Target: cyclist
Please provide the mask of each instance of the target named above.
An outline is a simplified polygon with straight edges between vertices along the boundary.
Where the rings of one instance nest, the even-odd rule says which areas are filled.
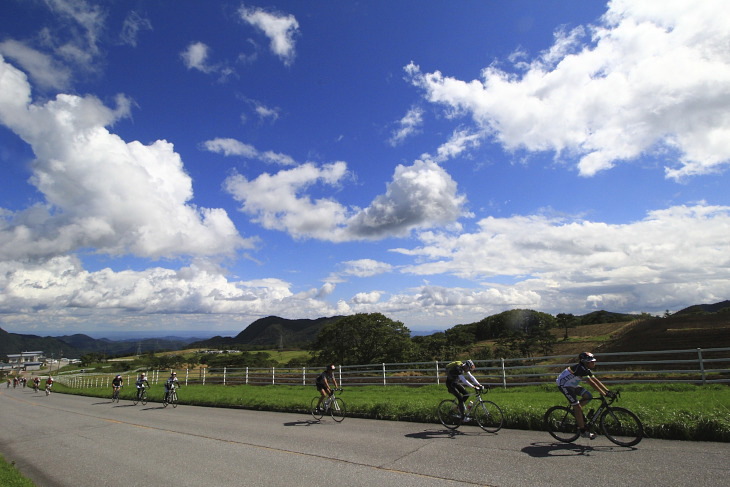
[[[33,380],[34,386],[34,391],[37,392],[40,386],[40,378],[36,376]]]
[[[50,375],[46,381],[46,389],[47,393],[50,393],[54,381],[52,377]]]
[[[595,366],[596,359],[592,353],[588,352],[581,352],[578,357],[579,360],[577,364],[568,367],[560,374],[556,380],[557,385],[560,390],[565,396],[573,407],[575,417],[582,436],[593,440],[596,436],[585,427],[585,418],[582,411],[583,406],[593,398],[592,394],[586,389],[578,385],[584,380],[604,396],[614,397],[613,393],[606,388],[593,374],[592,370]],[[581,399],[577,399],[580,395]]]
[[[177,377],[176,372],[172,372],[171,375],[166,382],[164,386],[165,390],[165,397],[164,395],[165,401],[168,397],[168,395],[170,391],[174,387],[179,387],[180,385]]]
[[[137,396],[138,401],[141,397],[141,394],[145,387],[149,387],[149,384],[147,380],[145,372],[142,372],[138,379],[136,380]]]
[[[484,388],[471,373],[476,368],[474,363],[470,358],[466,362],[456,361],[447,364],[446,369],[447,376],[446,381],[447,390],[456,397],[459,402],[459,409],[462,414],[465,414],[465,396],[467,392],[464,385],[477,389],[482,389]],[[469,421],[469,418],[464,419]]]
[[[328,380],[328,378],[332,380],[336,389],[338,388],[337,382],[334,373],[336,366],[333,364],[329,364],[323,372],[318,375],[315,382],[317,389],[320,393],[320,397],[315,410],[316,412],[320,412],[320,407],[325,398],[332,393]]]
[[[118,392],[123,385],[123,379],[121,375],[117,375],[112,381],[112,383],[113,393]]]

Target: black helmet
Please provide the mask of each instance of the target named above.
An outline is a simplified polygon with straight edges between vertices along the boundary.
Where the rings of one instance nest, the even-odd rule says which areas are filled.
[[[579,355],[579,358],[580,362],[594,362],[597,360],[596,359],[592,353],[588,352],[584,352]]]

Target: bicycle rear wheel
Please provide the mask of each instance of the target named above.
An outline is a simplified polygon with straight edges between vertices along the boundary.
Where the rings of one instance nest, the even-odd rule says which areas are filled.
[[[438,407],[438,416],[442,425],[449,429],[457,429],[462,423],[464,416],[459,409],[458,402],[457,400],[446,399],[441,402]]]
[[[340,398],[334,398],[331,402],[329,410],[332,417],[336,422],[342,422],[346,415],[346,407],[344,401]]]
[[[473,406],[471,414],[477,421],[479,425],[483,430],[491,433],[495,433],[501,429],[503,424],[503,413],[496,403],[489,401],[482,401]]]
[[[605,412],[601,415],[600,422],[601,428],[608,439],[614,443],[621,446],[633,446],[639,443],[643,436],[643,426],[638,417],[632,412],[624,408],[618,407],[608,407]]]
[[[564,406],[553,406],[546,411],[544,418],[544,425],[546,429],[552,437],[559,441],[569,443],[575,441],[579,436],[578,427],[572,409]]]
[[[310,404],[310,411],[313,417],[317,420],[321,420],[321,417],[322,419],[324,413],[321,407],[318,411],[317,406],[319,402],[320,396],[315,396],[312,400]]]

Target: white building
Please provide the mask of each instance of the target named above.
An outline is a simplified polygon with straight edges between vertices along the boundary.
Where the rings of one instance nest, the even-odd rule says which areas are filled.
[[[45,358],[42,351],[30,351],[28,352],[22,352],[19,354],[8,354],[7,357],[8,363],[13,368],[25,370],[39,370]]]

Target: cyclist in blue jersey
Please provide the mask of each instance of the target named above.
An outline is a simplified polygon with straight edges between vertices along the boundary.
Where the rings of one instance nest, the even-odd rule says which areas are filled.
[[[568,400],[573,407],[576,421],[582,436],[591,439],[595,439],[595,434],[588,431],[585,425],[585,420],[582,409],[584,405],[592,399],[592,394],[586,389],[580,386],[580,382],[584,380],[599,392],[603,396],[613,397],[615,395],[604,386],[593,374],[592,370],[595,366],[596,359],[592,353],[588,352],[584,352],[579,355],[579,362],[572,366],[567,367],[558,377],[556,381],[558,387]]]

